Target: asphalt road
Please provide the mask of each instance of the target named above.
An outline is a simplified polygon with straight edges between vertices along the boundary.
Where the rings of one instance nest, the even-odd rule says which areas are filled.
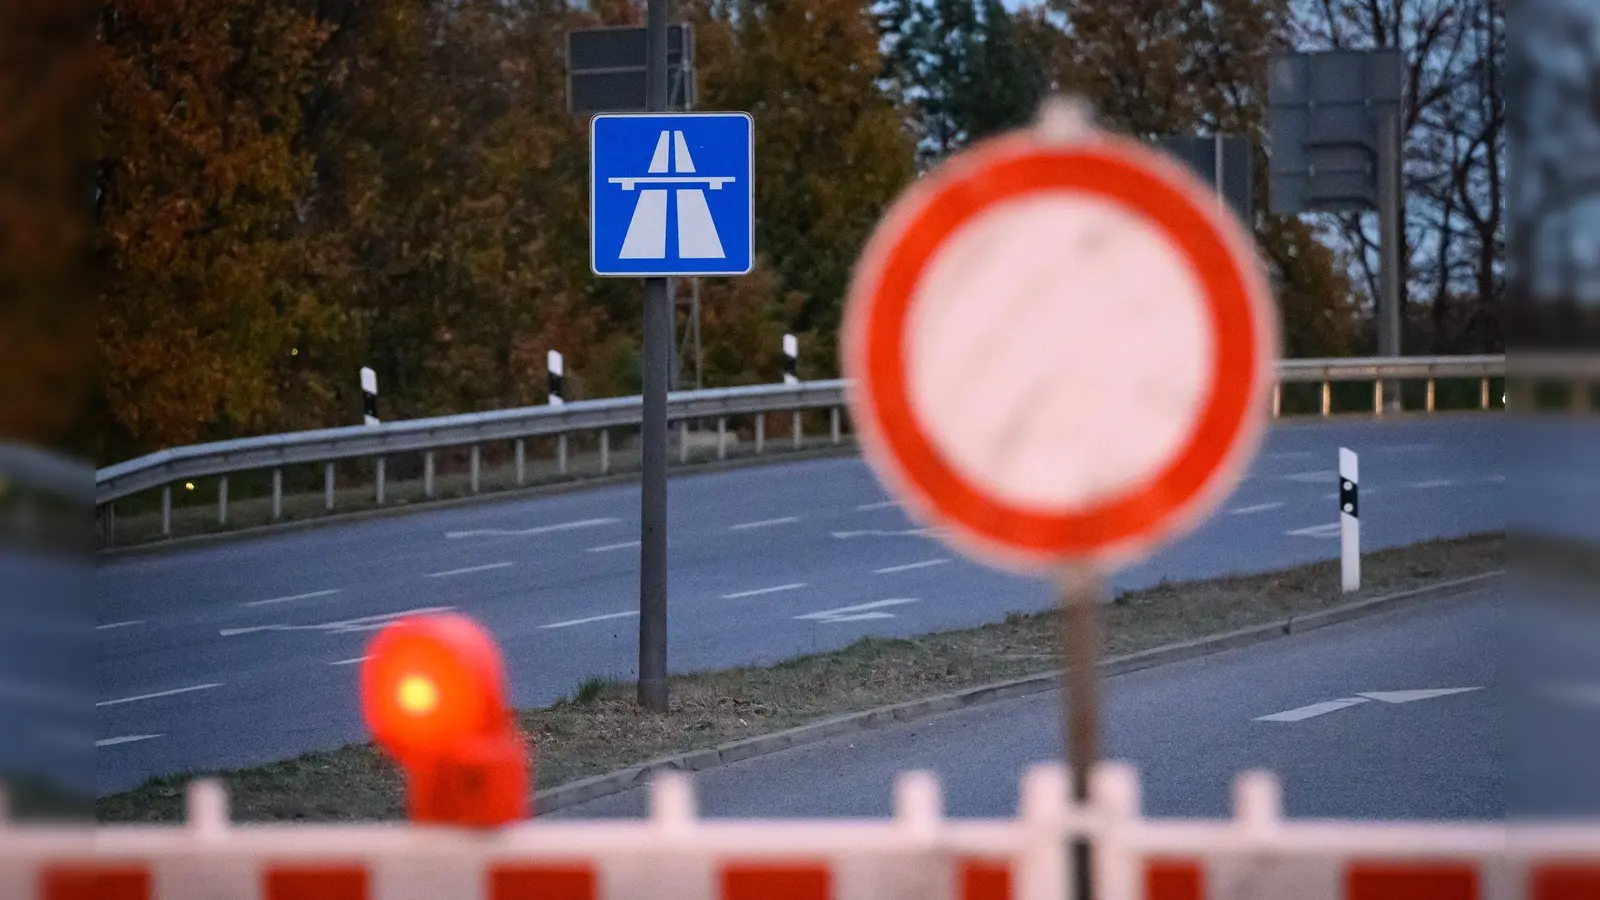
[[[1505,711],[1513,691],[1500,651],[1507,607],[1497,583],[1451,598],[1185,662],[1115,676],[1102,682],[1103,755],[1138,767],[1144,812],[1157,817],[1228,817],[1232,778],[1245,769],[1267,768],[1283,779],[1285,813],[1296,818],[1481,819],[1504,816],[1507,806]],[[1008,817],[1016,812],[1019,780],[1029,765],[1061,759],[1061,692],[1053,691],[848,735],[694,774],[700,814],[706,816],[881,817],[891,815],[893,778],[901,771],[928,770],[938,774],[949,816]],[[640,816],[646,810],[647,788],[641,787],[552,814],[561,818]],[[1587,711],[1591,736],[1600,732],[1600,706]],[[1431,696],[1397,692],[1456,690]]]
[[[518,705],[541,705],[570,692],[587,676],[633,677],[637,651],[638,487],[617,487],[427,512],[103,562],[95,571],[96,787],[102,793],[130,787],[153,775],[250,765],[365,738],[356,697],[357,662],[376,627],[410,610],[454,608],[478,617],[502,643]],[[845,645],[864,635],[908,635],[975,624],[1050,605],[1048,587],[963,562],[904,517],[858,458],[835,458],[676,477],[670,482],[670,659],[677,672],[770,660]],[[1294,424],[1274,428],[1246,481],[1203,528],[1115,580],[1125,589],[1170,579],[1266,570],[1337,555],[1335,492],[1337,448],[1345,445],[1361,453],[1363,538],[1370,549],[1504,527],[1503,466],[1500,417],[1452,416]]]

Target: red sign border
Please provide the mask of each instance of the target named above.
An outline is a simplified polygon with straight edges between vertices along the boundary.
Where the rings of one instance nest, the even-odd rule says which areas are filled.
[[[1180,166],[1132,140],[1107,135],[1072,143],[1046,143],[1023,131],[981,143],[933,172],[899,199],[869,242],[854,274],[842,336],[842,356],[857,430],[867,457],[916,512],[951,527],[960,541],[1007,567],[1035,568],[1085,560],[1125,562],[1160,540],[1176,536],[1230,490],[1260,442],[1275,356],[1276,313],[1244,229]],[[905,384],[906,330],[913,297],[929,262],[956,230],[994,205],[1029,194],[1053,191],[1087,193],[1123,206],[1157,228],[1185,255],[1203,288],[1216,348],[1209,392],[1193,434],[1165,468],[1130,491],[1078,513],[1049,512],[1012,505],[989,495],[943,458],[918,419]]]

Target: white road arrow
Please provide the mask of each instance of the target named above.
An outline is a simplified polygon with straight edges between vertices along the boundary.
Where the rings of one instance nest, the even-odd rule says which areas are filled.
[[[1296,722],[1316,717],[1374,700],[1385,703],[1398,704],[1480,690],[1481,687],[1450,688],[1364,692],[1351,696],[1317,703],[1285,711],[1257,717],[1254,721],[1275,722]]]
[[[1480,690],[1482,687],[1464,687],[1460,688],[1450,688],[1369,692],[1361,692],[1358,696],[1393,704],[1405,703],[1438,697]]]
[[[893,618],[894,614],[881,611],[883,608],[919,602],[916,598],[894,598],[804,614],[793,617],[799,620],[813,620],[825,623],[833,623]]]
[[[220,636],[234,636],[259,632],[280,631],[321,631],[327,633],[346,633],[378,630],[397,619],[412,615],[422,615],[453,610],[454,606],[432,606],[376,615],[308,625],[275,624],[225,629],[219,631]]]

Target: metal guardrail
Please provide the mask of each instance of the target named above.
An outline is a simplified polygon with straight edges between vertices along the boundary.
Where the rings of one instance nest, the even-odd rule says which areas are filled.
[[[273,470],[272,518],[281,518],[281,468],[293,466],[325,464],[327,509],[334,508],[333,462],[355,458],[375,459],[376,502],[384,503],[384,457],[419,451],[425,454],[426,495],[433,496],[433,451],[470,446],[473,490],[477,491],[479,446],[489,442],[516,441],[517,484],[523,484],[523,442],[531,437],[556,436],[561,473],[566,475],[567,435],[586,432],[599,433],[600,472],[610,472],[610,429],[638,426],[643,415],[639,396],[523,408],[269,435],[173,448],[112,465],[95,472],[95,504],[98,509],[145,490],[163,489],[163,534],[170,534],[170,484],[219,476],[219,523],[227,521],[227,475],[258,470]],[[1281,384],[1320,383],[1322,387],[1321,415],[1332,414],[1332,383],[1372,380],[1374,384],[1374,412],[1384,411],[1385,382],[1426,380],[1426,410],[1433,411],[1436,379],[1472,379],[1480,381],[1480,408],[1490,408],[1490,379],[1506,375],[1506,356],[1299,359],[1281,362],[1272,414],[1281,415]],[[728,417],[756,415],[755,451],[763,452],[765,413],[793,413],[793,444],[802,446],[801,410],[830,409],[832,442],[841,442],[841,411],[846,404],[846,381],[822,381],[678,392],[669,395],[668,416],[681,427],[691,421],[717,420],[717,458],[726,455],[726,424]],[[688,442],[680,441],[683,457],[687,459]]]

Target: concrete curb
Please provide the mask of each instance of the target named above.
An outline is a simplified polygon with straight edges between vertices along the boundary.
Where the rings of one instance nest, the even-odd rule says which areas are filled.
[[[602,475],[578,476],[529,486],[409,503],[392,503],[384,506],[233,529],[96,549],[96,557],[106,559],[148,555],[311,530],[319,528],[460,507],[525,500],[634,483],[641,477],[637,470]],[[859,454],[859,448],[848,438],[839,445],[799,450],[769,451],[761,455],[722,460],[702,460],[683,464],[672,462],[669,466],[669,478],[708,474],[776,463],[804,461]]]
[[[954,692],[829,718],[786,730],[750,737],[715,747],[656,759],[628,768],[582,779],[537,793],[533,799],[536,814],[545,814],[647,784],[656,771],[700,771],[844,734],[1055,689],[1059,686],[1060,673],[1051,671],[973,687]],[[1310,614],[1166,645],[1106,660],[1097,667],[1102,678],[1206,656],[1440,598],[1469,587],[1491,581],[1503,575],[1505,570],[1494,570],[1483,574],[1439,582],[1417,589],[1341,605]]]

